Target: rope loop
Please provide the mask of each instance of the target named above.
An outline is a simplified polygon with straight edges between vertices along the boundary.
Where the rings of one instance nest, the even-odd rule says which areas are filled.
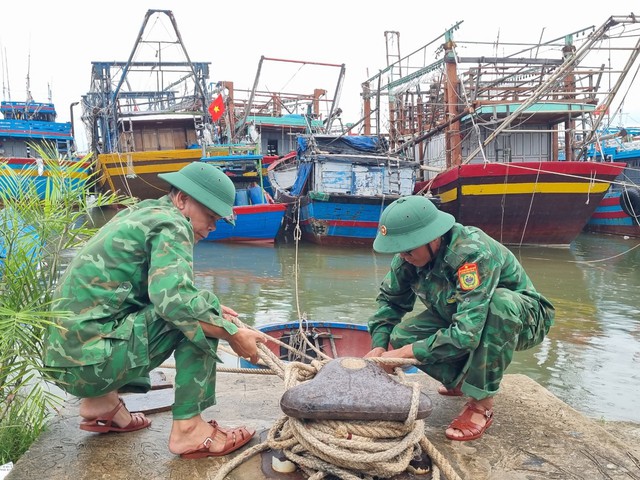
[[[440,478],[440,468],[444,471],[447,479],[460,480],[457,474],[426,437],[424,421],[417,419],[420,391],[420,385],[416,382],[406,382],[401,366],[417,362],[401,359],[369,359],[381,364],[394,366],[401,375],[400,381],[412,388],[411,405],[405,421],[363,420],[310,420],[284,416],[278,419],[269,430],[265,441],[243,452],[221,467],[214,480],[224,480],[229,473],[251,456],[269,449],[279,452],[304,472],[309,479],[324,479],[328,474],[344,480],[368,480],[389,478],[414,469],[410,461],[420,459],[424,451],[431,458],[433,465],[432,478]],[[283,362],[262,345],[259,352],[262,361],[282,373],[276,373],[283,379],[286,390],[313,378],[330,360],[313,360],[309,363],[297,362]]]

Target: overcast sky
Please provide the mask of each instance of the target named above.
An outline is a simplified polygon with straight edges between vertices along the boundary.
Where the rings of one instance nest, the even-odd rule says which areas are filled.
[[[446,2],[399,0],[384,2],[352,0],[245,0],[233,2],[180,0],[111,0],[104,2],[51,1],[32,0],[3,2],[0,42],[4,62],[2,74],[2,98],[6,99],[9,86],[12,101],[24,100],[26,96],[26,77],[29,72],[31,91],[36,101],[48,101],[48,88],[57,107],[59,121],[70,121],[70,104],[90,90],[91,61],[123,61],[128,58],[148,9],[167,9],[173,12],[186,47],[193,61],[211,62],[211,81],[230,80],[239,88],[251,88],[261,56],[346,65],[346,76],[340,103],[345,123],[359,120],[361,83],[386,66],[385,31],[399,31],[401,55],[405,55],[430,42],[458,21],[464,21],[455,38],[492,40],[537,43],[542,33],[544,39],[554,38],[590,25],[600,26],[610,15],[628,15],[634,3],[628,0],[609,0],[605,2],[532,1],[520,2],[498,0]],[[334,70],[308,87],[334,89],[338,72]],[[626,126],[640,126],[640,108],[624,111]],[[285,90],[287,78],[281,78],[282,85],[272,84],[270,90]],[[634,98],[640,98],[640,79],[634,87]],[[86,144],[86,139],[78,138],[79,148]],[[77,125],[80,111],[74,111]]]

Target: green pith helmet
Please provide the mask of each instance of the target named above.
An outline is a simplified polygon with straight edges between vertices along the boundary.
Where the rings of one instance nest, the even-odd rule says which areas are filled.
[[[423,196],[417,195],[404,197],[394,201],[382,213],[377,234],[373,244],[374,251],[382,253],[398,253],[408,251],[429,243],[449,231],[455,222],[455,218],[451,215],[441,211],[428,199]]]
[[[219,168],[204,162],[194,161],[176,172],[158,174],[158,177],[185,193],[233,225],[235,224],[233,217],[233,208],[236,190],[232,180]]]

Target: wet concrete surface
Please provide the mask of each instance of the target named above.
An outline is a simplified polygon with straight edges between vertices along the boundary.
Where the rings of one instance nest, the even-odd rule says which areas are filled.
[[[464,398],[444,397],[436,393],[437,383],[420,372],[407,378],[421,383],[421,388],[433,401],[433,412],[426,420],[426,436],[461,478],[477,480],[598,479],[640,479],[640,425],[608,422],[588,418],[571,408],[535,382],[523,375],[507,375],[496,398],[494,423],[480,440],[468,442],[454,442],[446,439],[444,431],[449,423],[462,410]],[[171,412],[149,414],[153,422],[149,429],[124,434],[96,434],[79,430],[78,400],[70,398],[48,430],[16,464],[5,480],[48,479],[54,480],[133,479],[213,479],[221,466],[235,454],[226,457],[185,460],[170,453],[167,446],[171,423]],[[217,403],[202,415],[207,419],[215,419],[223,426],[247,425],[260,431],[246,448],[260,443],[276,420],[282,416],[278,401],[285,391],[279,377],[241,373],[218,373]],[[227,477],[232,480],[291,479],[306,478],[299,473],[289,474],[274,474],[269,472],[265,454],[258,454],[242,464]]]

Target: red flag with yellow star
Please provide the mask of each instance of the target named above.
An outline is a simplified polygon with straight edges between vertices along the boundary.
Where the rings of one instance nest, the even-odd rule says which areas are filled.
[[[211,103],[208,108],[208,110],[211,115],[213,122],[218,121],[224,112],[224,101],[220,93]]]

